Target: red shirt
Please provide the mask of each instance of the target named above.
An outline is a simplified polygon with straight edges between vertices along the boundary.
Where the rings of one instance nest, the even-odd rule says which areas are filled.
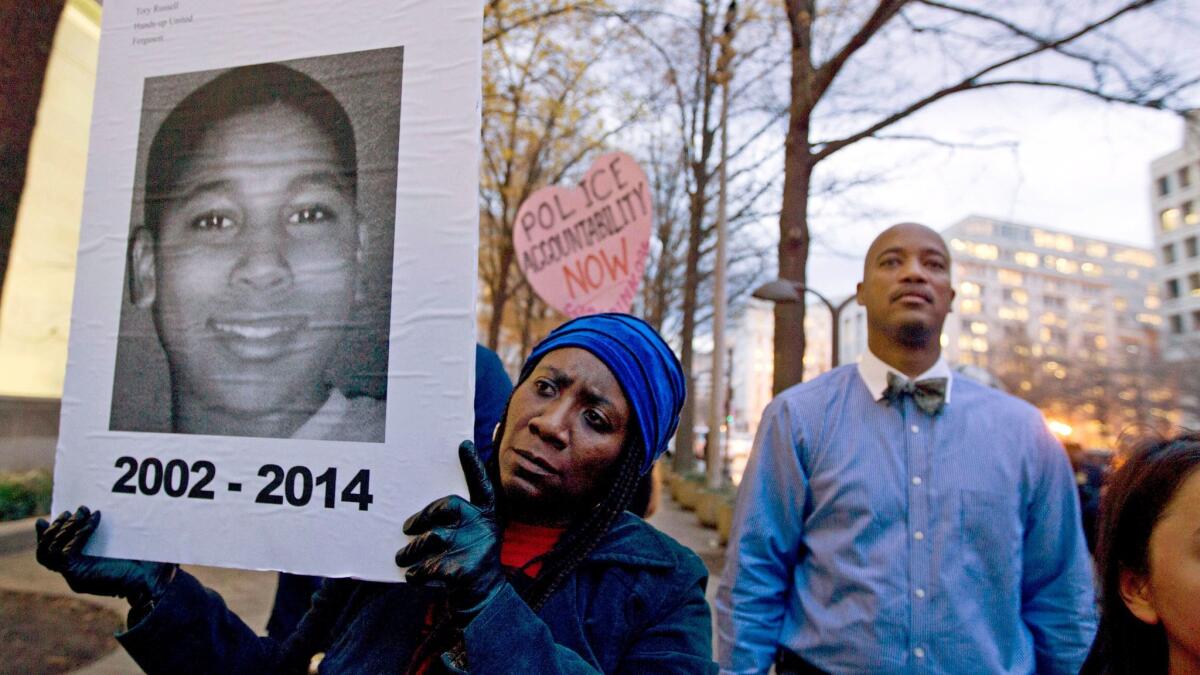
[[[503,568],[518,571],[532,580],[542,568],[541,558],[551,550],[565,532],[565,528],[555,528],[538,526],[509,521],[502,535],[500,561]],[[435,621],[435,608],[431,604],[426,614],[423,631],[427,634],[433,628]],[[416,670],[417,675],[427,675],[437,655],[430,655]]]
[[[502,567],[520,570],[526,577],[535,578],[542,566],[541,557],[548,553],[555,545],[566,529],[531,525],[514,521],[509,521],[502,536],[500,559]]]

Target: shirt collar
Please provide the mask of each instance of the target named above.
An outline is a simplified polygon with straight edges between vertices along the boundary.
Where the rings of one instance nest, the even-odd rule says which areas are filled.
[[[887,387],[887,374],[890,372],[905,380],[910,379],[882,360],[868,349],[861,356],[857,365],[859,375],[876,401],[882,399]],[[953,373],[943,355],[939,355],[938,359],[928,370],[912,379],[916,381],[932,378],[946,378],[947,382],[945,400],[946,404],[950,404],[953,379]]]

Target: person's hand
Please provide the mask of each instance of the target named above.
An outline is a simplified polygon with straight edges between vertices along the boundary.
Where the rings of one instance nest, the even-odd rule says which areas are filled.
[[[79,593],[123,597],[136,607],[158,599],[173,576],[176,568],[174,564],[97,557],[83,554],[83,549],[100,522],[101,512],[93,512],[82,506],[73,514],[64,511],[52,524],[40,518],[35,525],[37,537],[37,561],[45,567],[62,575],[72,590]]]
[[[497,595],[506,583],[499,561],[500,535],[494,514],[494,492],[484,466],[472,442],[464,441],[459,448],[460,458],[468,486],[470,502],[456,496],[449,496],[435,501],[405,522],[403,531],[414,538],[396,554],[396,565],[408,568],[406,578],[409,583],[431,586],[445,586],[450,610],[464,623],[470,622]]]

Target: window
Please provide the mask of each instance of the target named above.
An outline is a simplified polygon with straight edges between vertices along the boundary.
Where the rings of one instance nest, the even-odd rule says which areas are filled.
[[[1180,293],[1180,284],[1178,279],[1168,279],[1165,284],[1165,295],[1167,299],[1175,299],[1179,297]]]
[[[1080,266],[1074,261],[1063,258],[1055,258],[1054,267],[1059,273],[1072,275],[1076,274]]]
[[[1065,299],[1059,296],[1045,295],[1043,298],[1043,305],[1048,309],[1065,309]]]
[[[1160,227],[1162,231],[1167,232],[1177,229],[1180,225],[1181,219],[1181,215],[1178,208],[1171,208],[1160,211]]]
[[[1014,302],[1020,305],[1026,305],[1028,302],[1028,295],[1026,291],[1022,289],[1005,288],[1002,292],[1003,299],[1007,302]]]
[[[977,220],[968,222],[964,228],[966,232],[974,236],[990,237],[993,233],[992,223],[987,221],[979,221]]]
[[[1086,254],[1091,257],[1098,258],[1106,258],[1108,254],[1108,249],[1105,244],[1096,242],[1089,242],[1086,246]]]
[[[1114,254],[1113,261],[1120,263],[1127,263],[1148,268],[1153,267],[1159,263],[1152,252],[1136,249],[1123,249]]]
[[[997,272],[997,277],[1002,284],[1017,286],[1023,285],[1023,276],[1018,272],[1006,269],[999,269]]]
[[[1177,171],[1177,176],[1180,187],[1187,187],[1191,184],[1190,175],[1190,167],[1184,166]]]
[[[980,285],[969,281],[965,281],[960,284],[958,291],[961,296],[969,298],[976,298],[980,297],[983,291],[983,287]]]
[[[1183,203],[1181,207],[1182,211],[1182,219],[1184,224],[1193,225],[1200,221],[1200,215],[1197,214],[1193,200],[1188,200]]]
[[[1175,248],[1173,244],[1167,244],[1162,247],[1162,256],[1164,264],[1172,264],[1176,262]]]
[[[1014,252],[1014,259],[1017,264],[1027,267],[1034,268],[1038,267],[1039,263],[1039,257],[1036,253],[1026,252]]]
[[[1029,310],[1025,307],[1018,307],[1013,309],[1010,318],[1017,321],[1029,321]]]
[[[1172,315],[1169,320],[1170,332],[1175,335],[1183,334],[1183,319],[1182,315]]]
[[[1188,275],[1189,291],[1194,295],[1200,295],[1200,272],[1194,272]]]
[[[1192,318],[1193,330],[1200,331],[1200,310],[1192,311]]]
[[[1164,196],[1169,194],[1170,189],[1168,176],[1160,176],[1156,182],[1158,196]]]
[[[1009,224],[999,224],[999,237],[1014,241],[1028,241],[1030,237],[1029,232],[1026,228]]]
[[[1136,317],[1137,321],[1149,325],[1157,326],[1162,324],[1162,320],[1160,315],[1152,313],[1139,313]],[[1118,317],[1120,325],[1125,325],[1124,317],[1123,315]]]
[[[1197,237],[1193,236],[1185,240],[1184,244],[1185,252],[1188,258],[1194,258],[1198,256],[1198,244]]]

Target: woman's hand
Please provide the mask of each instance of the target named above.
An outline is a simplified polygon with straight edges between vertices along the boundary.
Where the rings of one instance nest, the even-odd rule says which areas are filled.
[[[135,607],[148,604],[160,598],[176,569],[175,564],[95,557],[83,554],[83,548],[101,521],[100,511],[92,512],[86,507],[81,507],[73,514],[64,511],[52,524],[41,518],[36,522],[37,544],[37,561],[45,567],[62,575],[72,590],[80,593],[124,597]]]
[[[506,582],[499,562],[500,536],[494,513],[494,492],[484,466],[472,442],[466,441],[459,446],[459,453],[470,496],[469,502],[457,496],[449,496],[435,501],[405,522],[403,531],[414,538],[396,554],[396,565],[409,568],[406,573],[407,581],[415,584],[446,587],[451,611],[465,624],[474,618],[500,591]]]

